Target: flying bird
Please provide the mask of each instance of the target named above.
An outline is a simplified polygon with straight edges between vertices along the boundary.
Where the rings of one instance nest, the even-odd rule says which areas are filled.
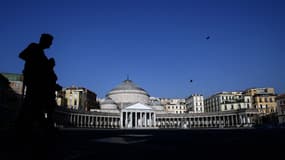
[[[209,40],[210,38],[210,36],[208,36],[207,35],[206,40]]]
[[[190,80],[190,83],[194,82],[192,81],[194,80]]]

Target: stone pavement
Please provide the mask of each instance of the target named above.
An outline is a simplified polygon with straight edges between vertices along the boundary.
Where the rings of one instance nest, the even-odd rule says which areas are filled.
[[[72,160],[85,160],[102,159],[106,160],[111,159],[138,160],[142,159],[146,160],[153,159],[178,159],[183,158],[192,159],[242,159],[246,158],[261,159],[273,159],[282,156],[284,157],[285,133],[285,129],[222,129],[168,130],[115,130],[83,129],[63,129],[55,136],[44,139],[47,135],[40,132],[35,132],[34,137],[22,140],[18,138],[13,130],[1,130],[0,136],[1,140],[1,145],[0,150],[1,156],[1,160],[21,159],[25,158],[32,159]]]

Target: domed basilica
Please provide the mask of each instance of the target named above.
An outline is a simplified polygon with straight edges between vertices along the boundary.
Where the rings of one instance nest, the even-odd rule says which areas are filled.
[[[150,96],[147,92],[147,91],[142,88],[138,86],[131,80],[127,79],[128,80],[125,80],[120,84],[111,90],[106,94],[106,98],[101,102],[101,110],[105,112],[119,112],[124,109],[135,104],[139,103],[145,106],[149,107],[153,110],[158,112],[162,112],[164,109],[162,105],[150,101]]]
[[[89,127],[92,128],[119,128],[123,129],[150,128],[199,128],[242,127],[249,127],[256,123],[256,117],[259,111],[243,109],[223,112],[203,113],[188,113],[178,114],[172,113],[164,109],[159,98],[152,97],[143,89],[135,84],[132,80],[127,79],[107,93],[105,98],[100,103],[100,108],[90,112],[83,112],[75,110],[63,110],[65,109],[58,110],[57,116],[60,117],[56,124],[64,126]],[[179,108],[176,105],[175,108]]]

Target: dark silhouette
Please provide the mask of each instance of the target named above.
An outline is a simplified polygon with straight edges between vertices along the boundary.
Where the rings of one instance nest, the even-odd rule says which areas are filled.
[[[47,104],[45,110],[47,117],[46,115],[47,123],[47,127],[51,129],[54,129],[54,125],[53,116],[54,110],[57,105],[56,102],[56,96],[55,92],[58,91],[62,90],[62,87],[56,83],[57,79],[57,76],[54,71],[55,62],[54,58],[50,58],[48,62],[48,72],[47,74],[49,79],[48,83],[47,98]]]
[[[210,38],[210,36],[208,36],[207,35],[206,40],[209,40]]]
[[[25,61],[25,64],[23,72],[24,78],[24,86],[26,89],[22,107],[17,122],[17,127],[21,129],[27,130],[34,128],[49,128],[53,127],[53,122],[52,117],[53,111],[56,105],[55,98],[55,91],[62,88],[56,84],[57,77],[53,69],[55,62],[53,58],[49,59],[45,56],[44,50],[50,47],[52,43],[53,36],[49,34],[42,34],[39,43],[32,43],[25,49],[19,54],[19,57]]]
[[[53,36],[49,34],[42,34],[39,43],[32,43],[25,49],[19,54],[19,57],[25,61],[24,69],[23,71],[25,92],[22,107],[18,116],[16,124],[17,131],[19,134],[20,140],[26,139],[28,143],[32,142],[32,149],[35,154],[36,158],[44,159],[47,158],[48,145],[51,144],[50,140],[54,139],[55,130],[53,118],[53,113],[56,106],[55,95],[55,90],[61,90],[61,86],[56,83],[57,77],[54,71],[55,61],[53,58],[48,59],[44,52],[44,50],[50,47],[52,43]]]

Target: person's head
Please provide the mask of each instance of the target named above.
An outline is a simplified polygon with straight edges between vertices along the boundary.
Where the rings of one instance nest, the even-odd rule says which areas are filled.
[[[45,33],[41,35],[39,44],[43,50],[44,49],[48,48],[52,45],[53,37],[53,36],[49,34]]]

